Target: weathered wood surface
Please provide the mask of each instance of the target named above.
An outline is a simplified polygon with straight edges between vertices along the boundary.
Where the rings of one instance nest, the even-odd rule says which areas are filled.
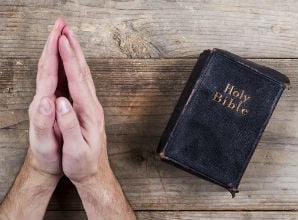
[[[193,212],[181,211],[152,212],[150,211],[137,211],[136,214],[138,219],[145,220],[196,220],[236,220],[243,219],[247,220],[251,219],[264,220],[297,220],[298,216],[297,212],[220,212],[199,212],[191,211]],[[63,211],[51,211],[46,214],[45,220],[71,220],[69,219],[76,220],[83,220],[87,219],[85,213],[81,211],[61,212]]]
[[[253,0],[242,1],[166,0],[147,1],[143,0],[105,1],[49,0],[2,0],[0,4],[0,200],[3,198],[13,181],[22,163],[28,144],[28,125],[27,108],[34,96],[36,65],[49,31],[57,17],[64,16],[77,34],[90,65],[97,89],[97,94],[104,107],[111,165],[123,187],[124,192],[136,211],[138,219],[298,219],[298,43],[298,1],[294,0],[261,1]],[[248,58],[264,58],[252,60],[272,67],[288,75],[292,83],[292,89],[284,93],[267,127],[240,185],[240,192],[234,199],[223,189],[160,161],[155,151],[157,144],[187,78],[195,62],[195,58],[205,49],[214,47],[225,49]],[[86,219],[80,200],[74,187],[64,178],[60,183],[50,203],[45,219]],[[137,58],[168,58],[166,59],[135,59]]]
[[[294,59],[252,59],[258,63],[268,65],[288,75],[292,83],[292,89],[285,91],[273,115],[240,185],[240,192],[233,200],[230,194],[221,188],[160,161],[155,151],[159,139],[192,68],[196,61],[195,59],[88,59],[96,86],[99,99],[104,107],[110,159],[112,167],[120,181],[124,191],[135,210],[263,210],[282,211],[297,210],[298,204],[298,108],[298,62]],[[14,179],[21,164],[28,144],[28,125],[27,108],[34,94],[37,59],[0,59],[0,85],[1,89],[0,98],[0,114],[1,118],[0,143],[0,199],[3,197]],[[81,201],[69,181],[63,180],[59,186],[50,203],[49,210],[82,210]],[[146,219],[147,213],[140,214]],[[194,216],[204,214],[194,213]]]
[[[71,25],[78,35],[87,57],[96,58],[163,58],[196,57],[203,49],[217,47],[229,50],[243,56],[253,58],[275,57],[284,58],[298,58],[298,0],[267,0],[263,1],[253,0],[242,1],[228,0],[224,1],[186,0],[164,0],[148,1],[144,0],[102,1],[86,0],[82,1],[56,0],[51,1],[29,0],[2,0],[0,4],[0,57],[21,57],[38,58],[55,19],[59,16],[64,16]]]

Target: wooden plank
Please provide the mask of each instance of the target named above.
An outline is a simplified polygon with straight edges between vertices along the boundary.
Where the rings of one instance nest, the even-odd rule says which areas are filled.
[[[297,12],[298,2],[294,0],[258,1],[259,0],[239,1],[232,0],[222,1],[186,0],[168,1],[161,0],[153,1],[138,0],[128,1],[67,1],[63,0],[45,1],[34,0],[20,1],[2,0],[0,4],[0,57],[23,57],[38,58],[40,54],[48,34],[57,16],[64,16],[78,35],[87,57],[92,58],[162,58],[197,57],[202,50],[215,47],[226,49],[246,57],[298,58],[298,16]]]
[[[192,68],[197,60],[191,59],[111,59],[88,59],[91,68],[99,99],[104,107],[109,147],[108,148],[111,165],[134,209],[140,210],[293,210],[298,208],[298,159],[298,129],[297,125],[298,115],[298,62],[294,59],[255,59],[256,62],[270,66],[288,75],[293,84],[291,90],[285,91],[273,115],[240,185],[240,193],[233,200],[230,194],[221,188],[160,161],[158,156],[155,152],[159,139]],[[36,59],[0,59],[0,89],[0,113],[1,117],[0,142],[0,199],[4,196],[16,175],[18,169],[21,165],[28,143],[28,125],[27,108],[34,94],[35,87]],[[72,185],[64,179],[57,188],[49,206],[49,210],[82,210],[81,201]]]
[[[221,212],[215,211],[211,212],[185,211],[167,211],[163,212],[153,211],[137,211],[136,214],[138,219],[145,220],[152,220],[150,219],[159,220],[219,220],[232,220],[247,219],[270,220],[296,220],[298,217],[298,213],[296,212],[235,212],[225,212],[219,211]],[[83,220],[87,219],[85,212],[81,211],[48,211],[45,216],[45,220],[59,220],[61,219],[66,220],[70,219],[79,220]]]

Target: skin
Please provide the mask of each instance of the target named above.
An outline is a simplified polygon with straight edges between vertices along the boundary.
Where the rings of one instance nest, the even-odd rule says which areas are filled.
[[[56,22],[52,31],[49,36],[39,61],[36,85],[36,93],[29,108],[29,118],[30,122],[29,137],[30,146],[24,163],[14,183],[6,197],[0,206],[0,219],[42,219],[51,196],[58,182],[63,175],[67,176],[75,186],[82,200],[88,219],[135,219],[135,216],[123,193],[120,185],[113,173],[108,160],[107,147],[104,119],[104,113],[101,105],[97,98],[95,88],[90,71],[81,48],[75,35],[64,20],[60,18]],[[70,94],[73,104],[68,100]]]

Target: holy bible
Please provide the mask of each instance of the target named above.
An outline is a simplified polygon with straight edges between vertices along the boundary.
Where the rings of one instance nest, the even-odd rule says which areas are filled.
[[[283,91],[290,82],[286,76],[270,68],[251,62],[229,52],[218,49],[204,51],[200,56],[190,76],[171,116],[160,141],[157,151],[163,160],[167,161],[191,173],[204,178],[229,190],[234,196],[237,191],[241,179],[272,113]]]

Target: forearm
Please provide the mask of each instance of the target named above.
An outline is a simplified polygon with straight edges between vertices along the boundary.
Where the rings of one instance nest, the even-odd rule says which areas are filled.
[[[83,184],[75,184],[82,201],[89,220],[95,220],[102,219],[106,220],[113,219],[132,220],[136,219],[133,211],[130,205],[126,199],[123,193],[120,185],[111,170],[109,170],[95,177],[90,179]]]
[[[0,206],[0,219],[13,219],[11,220],[18,219],[20,220],[25,219],[36,220],[43,219],[44,214],[51,196],[60,178],[59,176],[55,176],[48,174],[42,173],[31,166],[28,157],[27,157],[14,183],[6,197]]]

